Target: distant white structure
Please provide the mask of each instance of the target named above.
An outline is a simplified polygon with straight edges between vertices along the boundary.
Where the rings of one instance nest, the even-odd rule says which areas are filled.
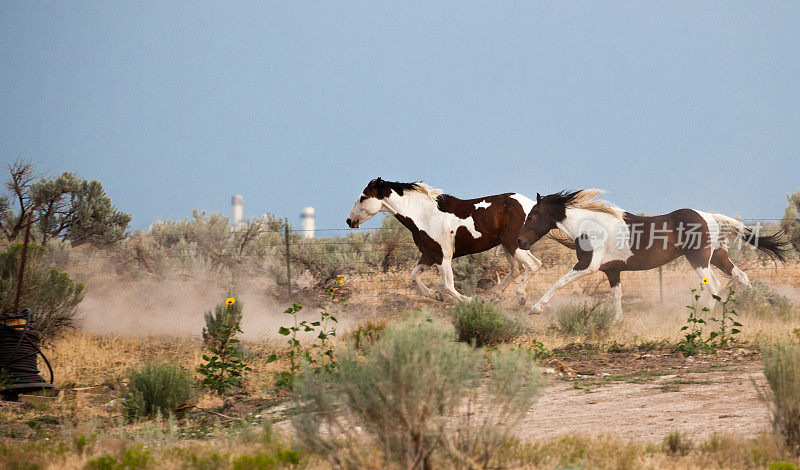
[[[232,222],[233,226],[237,226],[242,223],[243,219],[243,197],[244,196],[237,194],[232,197],[231,201],[232,209]]]
[[[315,211],[314,207],[304,207],[301,212],[301,222],[302,236],[306,238],[314,238],[315,224]]]

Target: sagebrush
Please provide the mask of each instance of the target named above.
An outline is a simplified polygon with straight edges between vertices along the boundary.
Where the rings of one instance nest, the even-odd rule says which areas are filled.
[[[766,399],[770,405],[772,416],[772,422],[775,432],[784,443],[787,449],[794,455],[800,455],[800,344],[788,342],[781,342],[774,346],[768,347],[763,350],[764,372],[768,385],[768,389],[762,391],[762,397]]]
[[[592,339],[603,337],[608,333],[615,322],[615,310],[613,306],[605,302],[601,302],[590,305],[587,303],[580,304],[576,303],[566,305],[556,309],[552,326],[553,329],[566,336],[582,336]]]
[[[452,308],[453,322],[458,340],[469,343],[473,342],[479,346],[491,346],[510,341],[525,333],[528,329],[522,322],[499,310],[492,304],[479,299],[459,302]]]
[[[521,417],[531,406],[541,390],[541,374],[532,356],[521,349],[493,355],[489,361],[477,350],[463,343],[456,342],[451,328],[429,320],[411,320],[389,327],[377,342],[365,347],[363,356],[353,348],[339,356],[338,368],[331,374],[306,372],[298,380],[296,394],[298,402],[310,407],[309,412],[296,416],[293,421],[301,443],[311,450],[325,456],[338,466],[352,468],[362,467],[366,459],[374,458],[366,449],[380,449],[385,464],[397,464],[405,468],[433,468],[436,462],[450,462],[460,465],[478,461],[488,464]],[[374,446],[353,445],[358,437],[352,432],[357,424]],[[482,380],[487,374],[485,396],[478,393]]]
[[[140,369],[131,371],[128,376],[129,383],[124,393],[122,403],[127,417],[133,419],[153,417],[157,415],[168,416],[193,403],[196,398],[194,383],[190,373],[180,365],[170,362],[150,362],[144,364]]]

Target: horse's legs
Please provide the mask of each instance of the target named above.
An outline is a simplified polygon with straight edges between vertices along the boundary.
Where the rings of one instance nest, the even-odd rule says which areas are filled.
[[[722,248],[718,248],[713,252],[710,263],[719,269],[728,277],[733,279],[746,286],[750,286],[750,282],[746,273],[732,263],[728,255],[728,251]]]
[[[541,313],[544,311],[544,307],[550,300],[558,289],[587,275],[596,272],[598,268],[591,269],[589,268],[581,270],[577,270],[574,268],[557,280],[554,284],[539,300],[531,309],[529,313],[533,314],[537,313]]]
[[[534,314],[543,312],[545,306],[550,300],[558,289],[584,276],[598,271],[604,255],[603,250],[591,250],[583,249],[581,243],[576,243],[576,253],[578,261],[574,267],[566,274],[557,280],[554,284],[539,300],[531,309],[529,313]]]
[[[443,259],[441,263],[437,267],[439,270],[442,277],[442,281],[445,291],[457,299],[466,301],[470,300],[470,298],[459,293],[454,286],[454,278],[450,259]]]
[[[411,275],[413,281],[416,285],[419,291],[425,296],[433,298],[436,298],[435,293],[423,283],[420,277],[423,271],[431,265],[430,263],[427,263],[423,256],[418,263],[412,271]]]
[[[622,297],[620,281],[620,271],[607,271],[605,273],[608,279],[613,297],[615,309],[615,320],[620,320],[622,313]]]
[[[509,251],[509,250],[503,247],[504,254],[510,266],[510,271],[504,278],[492,291],[490,295],[490,299],[493,299],[504,291],[510,283],[514,281],[518,276],[518,272],[516,264],[515,258]]]
[[[709,264],[705,266],[694,266],[695,271],[702,280],[704,279],[708,280],[707,286],[711,295],[718,295],[721,287]],[[710,295],[703,303],[710,311],[713,307],[713,299]]]
[[[523,250],[518,248],[513,255],[524,267],[523,277],[516,288],[516,292],[519,297],[520,304],[524,306],[526,298],[526,289],[532,275],[542,266],[542,262],[537,258],[528,250]]]

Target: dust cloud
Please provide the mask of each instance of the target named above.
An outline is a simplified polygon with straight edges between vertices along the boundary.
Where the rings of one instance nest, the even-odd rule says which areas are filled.
[[[84,331],[100,334],[117,334],[129,336],[176,336],[201,338],[205,324],[204,313],[212,309],[231,294],[227,288],[221,288],[226,284],[208,275],[186,276],[164,279],[148,277],[133,280],[122,276],[93,272],[77,273],[76,278],[86,285],[86,296],[78,308],[78,327]],[[249,341],[282,338],[277,332],[280,326],[288,326],[293,318],[283,312],[293,302],[276,298],[273,294],[276,290],[274,283],[265,278],[238,281],[235,294],[243,304],[242,339]],[[299,319],[315,320],[319,318],[318,299],[301,299],[304,306]],[[344,331],[352,322],[347,318],[339,318],[338,331]]]

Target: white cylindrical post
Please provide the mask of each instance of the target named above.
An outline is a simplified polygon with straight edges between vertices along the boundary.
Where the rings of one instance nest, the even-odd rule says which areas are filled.
[[[233,226],[237,226],[242,223],[243,219],[243,196],[238,194],[233,196],[231,200],[232,208],[232,222]]]
[[[304,207],[301,212],[301,220],[302,236],[308,238],[313,238],[315,229],[315,209],[312,207]]]

